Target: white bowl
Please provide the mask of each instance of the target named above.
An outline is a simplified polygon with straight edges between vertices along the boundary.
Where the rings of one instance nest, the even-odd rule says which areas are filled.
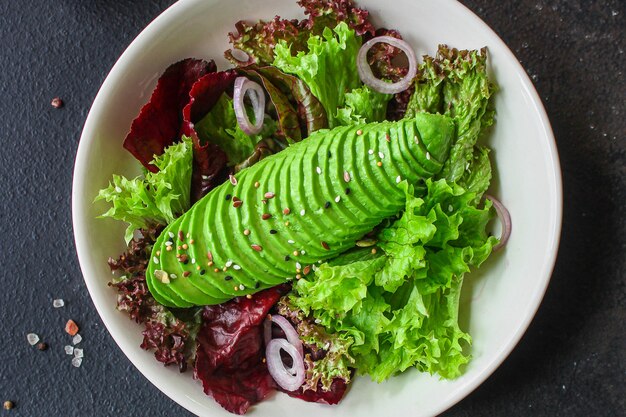
[[[434,53],[439,42],[460,48],[489,47],[492,73],[500,87],[497,97],[497,122],[490,139],[497,170],[492,193],[500,197],[510,210],[513,221],[513,233],[506,249],[492,256],[480,271],[469,275],[463,297],[461,325],[473,336],[472,359],[463,376],[453,381],[446,381],[413,371],[379,384],[358,377],[339,406],[326,406],[308,403],[279,394],[251,409],[252,416],[286,415],[349,416],[409,415],[424,416],[438,414],[462,399],[488,377],[502,362],[520,339],[538,308],[550,278],[556,256],[561,227],[562,197],[559,162],[551,128],[540,100],[525,72],[509,49],[487,25],[463,6],[453,0],[395,0],[386,2],[363,0],[357,3],[370,11],[376,24],[398,29],[419,53]],[[165,368],[153,358],[153,354],[140,349],[140,328],[115,309],[115,292],[106,286],[111,276],[105,259],[122,251],[124,224],[96,218],[105,208],[92,203],[99,189],[105,187],[113,174],[137,175],[140,166],[121,145],[132,120],[149,97],[159,76],[167,66],[185,57],[214,58],[221,69],[228,67],[221,54],[227,49],[227,34],[239,19],[271,18],[276,14],[290,18],[303,16],[294,0],[239,0],[180,0],[151,23],[132,43],[114,66],[98,93],[85,124],[76,159],[73,187],[73,222],[78,256],[87,286],[102,320],[121,349],[138,369],[165,394],[190,411],[199,415],[229,415],[204,393],[190,373],[180,374],[173,368]]]

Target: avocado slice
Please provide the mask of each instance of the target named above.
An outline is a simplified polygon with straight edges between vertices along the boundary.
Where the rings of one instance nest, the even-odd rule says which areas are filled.
[[[163,231],[155,243],[146,276],[150,291],[161,305],[178,307],[217,304],[237,296],[251,294],[292,279],[305,272],[311,264],[330,259],[353,247],[356,241],[386,218],[396,214],[405,207],[405,194],[397,185],[397,179],[407,180],[419,189],[420,184],[440,171],[448,154],[455,131],[453,120],[446,116],[422,113],[413,118],[394,122],[389,121],[317,131],[308,138],[239,172],[234,179],[215,188]],[[174,243],[173,249],[167,250],[167,241]],[[171,275],[176,279],[162,279]]]

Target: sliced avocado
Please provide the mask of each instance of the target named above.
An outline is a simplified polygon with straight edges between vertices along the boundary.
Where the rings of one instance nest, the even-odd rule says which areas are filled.
[[[404,193],[396,186],[398,176],[416,185],[440,171],[448,153],[455,126],[447,116],[418,114],[414,119],[337,128],[315,132],[308,138],[239,172],[235,181],[221,184],[199,201],[186,213],[166,228],[153,247],[153,257],[158,252],[157,263],[152,260],[147,271],[148,285],[155,298],[164,305],[183,307],[219,303],[239,295],[250,294],[292,279],[307,265],[332,258],[352,247],[357,240],[386,218],[396,214],[405,207]],[[175,274],[177,278],[164,282],[155,277],[155,270]],[[166,251],[165,242],[170,232],[175,235],[174,250]],[[239,206],[233,205],[233,196],[243,201]],[[181,262],[177,255],[187,257],[188,263]],[[184,233],[182,241],[178,237],[179,230]]]

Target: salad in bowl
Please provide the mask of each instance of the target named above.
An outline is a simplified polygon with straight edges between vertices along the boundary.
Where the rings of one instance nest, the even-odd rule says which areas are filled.
[[[240,20],[228,37],[232,47],[224,53],[231,65],[219,71],[214,61],[188,57],[165,67],[150,97],[130,126],[122,145],[143,167],[143,174],[133,179],[116,174],[95,199],[108,209],[101,216],[126,222],[126,251],[107,260],[115,276],[109,286],[118,293],[117,308],[144,326],[142,348],[154,352],[155,359],[199,379],[205,392],[229,412],[242,414],[277,390],[305,401],[337,405],[358,374],[380,383],[410,369],[452,380],[462,374],[471,358],[471,336],[459,323],[459,306],[463,282],[509,239],[511,216],[497,198],[487,194],[493,175],[488,136],[495,119],[494,95],[497,87],[487,70],[487,49],[463,50],[440,44],[435,55],[419,57],[396,29],[375,26],[367,11],[347,0],[299,0],[306,17],[298,21],[277,17],[252,23]],[[493,237],[487,225],[498,216],[502,232]]]

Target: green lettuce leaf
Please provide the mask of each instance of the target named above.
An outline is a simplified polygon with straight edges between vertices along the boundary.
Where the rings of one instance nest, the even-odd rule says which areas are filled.
[[[343,125],[361,124],[382,121],[386,119],[387,105],[393,95],[382,94],[372,90],[368,86],[363,86],[346,93],[344,101],[346,106],[338,109],[337,110],[336,120],[338,124]]]
[[[258,135],[248,135],[242,131],[238,124],[234,110],[233,101],[228,95],[222,94],[215,105],[211,110],[202,120],[195,124],[195,129],[202,143],[211,143],[219,146],[226,154],[228,158],[228,164],[231,166],[239,164],[254,153],[256,145],[263,139],[272,136],[276,130],[276,122],[269,117],[265,117],[263,129]],[[254,118],[250,110],[247,108],[251,122]]]
[[[379,251],[364,257],[362,251],[356,251],[341,260],[318,265],[313,277],[307,277],[296,282],[289,301],[305,315],[313,318],[330,332],[350,342],[349,354],[354,358],[356,367],[360,373],[368,374],[378,382],[411,367],[447,378],[457,377],[469,359],[466,349],[471,341],[470,336],[458,327],[459,296],[464,276],[473,267],[478,267],[486,259],[497,239],[488,235],[485,228],[492,215],[489,202],[479,208],[475,193],[460,186],[442,179],[437,181],[427,180],[425,192],[401,182],[408,198],[405,209],[398,219],[377,233]]]
[[[274,50],[275,58],[272,65],[286,73],[296,75],[308,86],[312,94],[322,103],[327,114],[329,127],[332,128],[338,125],[336,119],[337,109],[344,106],[346,98],[345,92],[358,88],[362,86],[356,66],[356,57],[361,44],[361,38],[342,21],[333,29],[325,28],[321,36],[311,36],[307,43],[308,51],[299,51],[296,55],[292,55],[291,46],[282,40],[277,43]]]
[[[491,178],[491,168],[488,157],[488,149],[476,146],[479,139],[494,122],[495,112],[492,97],[497,87],[490,81],[487,72],[487,58],[486,49],[468,51],[453,49],[441,44],[435,57],[426,56],[419,68],[415,83],[415,89],[409,101],[405,117],[411,117],[419,112],[438,113],[448,115],[454,119],[457,127],[457,136],[440,176],[451,182],[455,182],[476,193],[478,199],[485,192]]]
[[[190,207],[190,190],[193,154],[193,145],[190,138],[183,137],[181,142],[168,147],[162,155],[155,157],[153,164],[159,168],[156,173],[146,172],[144,177],[138,177],[130,180],[122,176],[114,175],[108,187],[100,191],[95,201],[104,200],[110,203],[112,207],[99,217],[109,217],[129,223],[125,233],[126,243],[130,242],[136,229],[147,229],[159,224],[168,224]]]

